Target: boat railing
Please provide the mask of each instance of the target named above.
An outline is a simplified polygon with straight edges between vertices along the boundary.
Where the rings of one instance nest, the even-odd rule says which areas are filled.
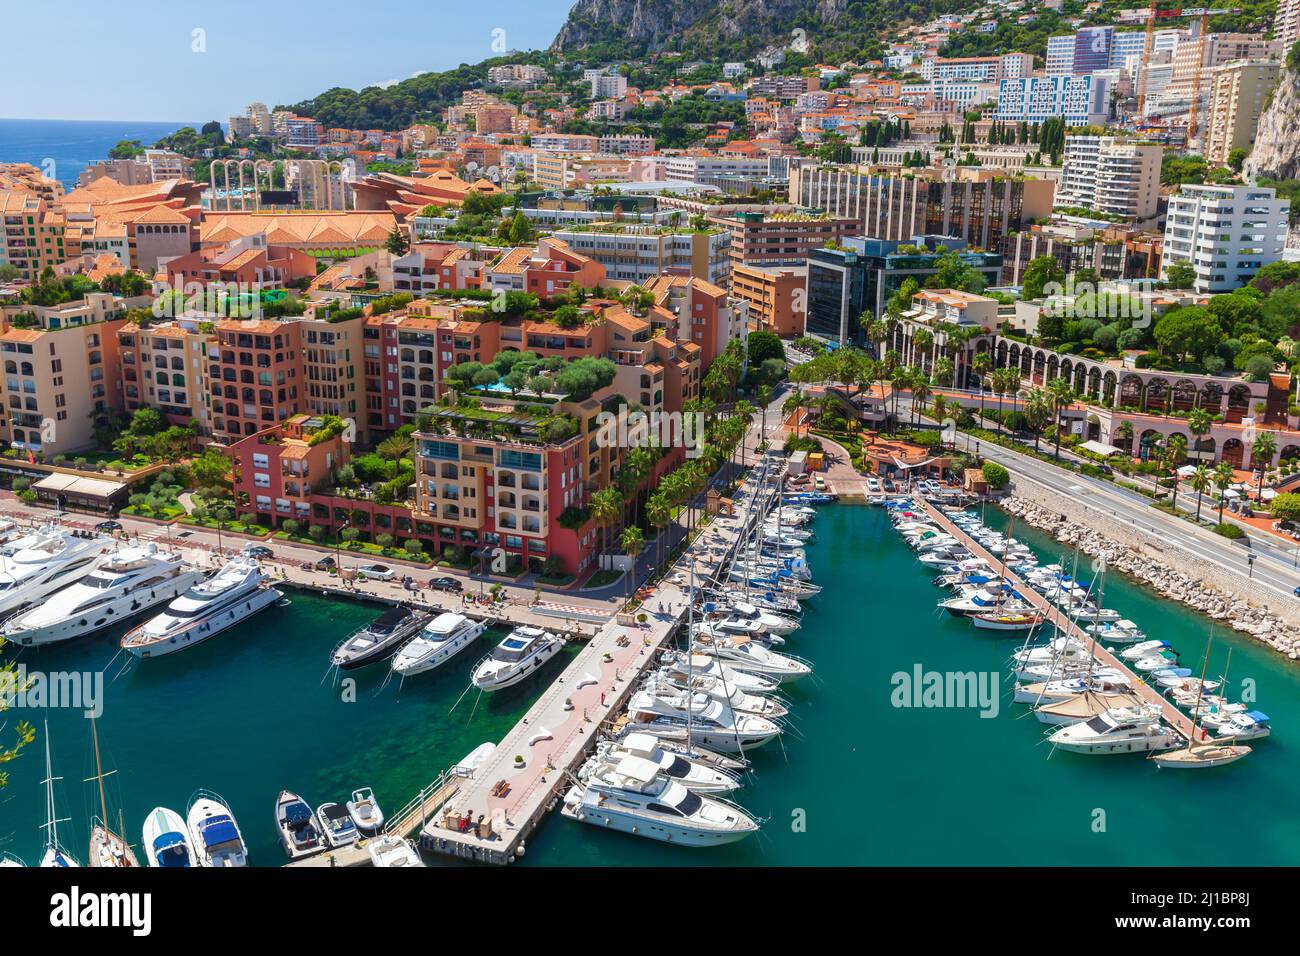
[[[421,831],[428,822],[455,793],[457,789],[449,785],[454,781],[470,777],[474,771],[458,771],[452,768],[442,772],[434,781],[418,792],[416,796],[396,813],[390,816],[385,823],[384,832],[389,834],[404,835],[414,829],[414,821],[418,818]],[[435,799],[441,790],[441,799]]]

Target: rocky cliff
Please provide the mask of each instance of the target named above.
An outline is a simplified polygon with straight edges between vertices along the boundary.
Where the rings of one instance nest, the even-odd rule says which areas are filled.
[[[578,0],[553,44],[553,49],[568,52],[607,45],[619,46],[630,52],[653,52],[666,49],[703,53],[712,50],[717,57],[752,55],[769,46],[800,48],[804,43],[819,43],[831,37],[818,37],[819,29],[846,28],[851,30],[887,15],[891,0],[693,0]]]
[[[1255,144],[1244,165],[1243,172],[1252,181],[1260,177],[1283,180],[1300,178],[1300,135],[1296,134],[1300,126],[1300,71],[1288,67],[1284,72],[1258,125]]]

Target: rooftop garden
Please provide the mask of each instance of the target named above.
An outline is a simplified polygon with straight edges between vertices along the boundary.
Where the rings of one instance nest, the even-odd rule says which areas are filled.
[[[498,353],[491,363],[463,362],[449,368],[443,382],[457,390],[481,395],[506,392],[513,398],[524,392],[543,402],[551,395],[560,395],[574,401],[582,401],[613,382],[617,367],[611,360],[587,356],[568,360],[558,357],[542,358],[532,352],[507,349]]]
[[[485,406],[480,399],[470,396],[460,396],[454,404],[445,401],[425,407],[417,416],[417,430],[422,434],[516,441],[528,444],[560,444],[575,436],[579,430],[579,422],[571,416],[557,412],[545,405],[519,401],[510,405]]]

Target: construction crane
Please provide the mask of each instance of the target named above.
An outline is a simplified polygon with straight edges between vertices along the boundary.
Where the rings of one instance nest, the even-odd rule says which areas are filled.
[[[1148,11],[1125,11],[1129,20],[1142,19],[1146,20],[1144,51],[1139,75],[1138,116],[1145,115],[1147,75],[1153,50],[1155,26],[1158,20],[1192,17],[1200,17],[1200,24],[1197,53],[1199,57],[1194,80],[1195,90],[1189,122],[1188,139],[1192,133],[1191,127],[1195,120],[1199,96],[1204,53],[1204,38],[1208,28],[1208,18],[1215,15],[1238,14],[1241,8],[1178,8],[1163,10],[1158,9],[1157,0],[1151,0]]]

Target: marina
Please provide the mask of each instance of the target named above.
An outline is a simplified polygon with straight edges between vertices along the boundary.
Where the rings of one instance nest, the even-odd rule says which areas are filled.
[[[1164,862],[1181,864],[1288,863],[1300,857],[1300,842],[1275,828],[1249,829],[1229,811],[1244,789],[1284,793],[1295,763],[1283,732],[1231,769],[1193,776],[1160,772],[1142,759],[1109,761],[1049,752],[1040,722],[1016,719],[1004,662],[1021,639],[977,632],[968,621],[923,612],[936,600],[932,580],[891,527],[884,509],[832,504],[820,506],[807,554],[823,592],[805,604],[798,640],[819,663],[816,683],[793,682],[780,691],[791,712],[788,740],[748,754],[751,766],[734,795],[763,826],[757,835],[729,845],[691,850],[581,825],[544,809],[551,802],[528,796],[540,809],[518,865],[669,864],[688,859],[723,865],[859,863],[1032,863],[1044,853],[1096,863]],[[110,806],[121,810],[142,863],[141,826],[159,806],[184,811],[191,791],[208,786],[221,793],[238,821],[253,867],[287,863],[274,822],[275,795],[286,786],[314,808],[370,785],[392,821],[414,839],[449,806],[464,812],[502,805],[521,832],[528,816],[513,809],[527,785],[494,799],[489,791],[504,774],[481,768],[468,780],[441,775],[487,741],[501,743],[497,766],[510,771],[517,750],[538,770],[566,732],[548,714],[582,717],[563,709],[566,692],[554,680],[574,671],[582,648],[574,641],[536,679],[473,703],[465,694],[476,660],[510,630],[497,626],[445,665],[399,684],[382,664],[356,670],[353,698],[324,678],[328,654],[345,636],[378,617],[384,604],[324,596],[305,585],[285,591],[290,601],[190,651],[124,669],[112,631],[19,653],[16,658],[34,670],[106,670],[100,731]],[[60,839],[78,861],[86,858],[84,835],[100,804],[94,787],[75,784],[94,769],[89,727],[78,711],[50,709]],[[974,709],[894,707],[890,679],[919,663],[925,671],[995,673],[1000,686],[996,718],[983,720]],[[1199,665],[1211,623],[1112,573],[1105,600],[1140,628],[1146,640],[1167,640]],[[1259,701],[1284,729],[1299,719],[1300,675],[1242,636],[1218,636],[1209,674],[1222,670],[1222,654],[1232,648],[1232,685],[1248,678],[1257,685]],[[40,759],[12,764],[0,848],[32,864],[40,857],[44,794]],[[1002,838],[1028,802],[1045,821],[1043,847]],[[1223,814],[1226,840],[1201,843],[1177,839],[1204,811]],[[298,865],[370,865],[370,842],[308,857]],[[1091,832],[1089,815],[1095,807],[1109,808],[1112,833],[1151,832],[1146,847]],[[1063,560],[1058,545],[1030,528],[1013,532],[1044,561]],[[978,780],[982,786],[961,785],[962,819],[951,816],[952,780]],[[925,759],[921,741],[948,742],[943,765]],[[200,728],[222,728],[198,750],[184,743]],[[613,648],[633,662],[650,658],[634,642],[623,648]],[[874,760],[861,759],[863,734],[870,727]],[[554,737],[528,747],[529,725]],[[1177,795],[1195,786],[1198,810]],[[1004,528],[1002,516],[990,507],[986,522]],[[428,864],[466,858],[434,852]],[[892,768],[887,779],[874,769],[881,759]],[[557,771],[531,794],[563,777]],[[617,693],[636,689],[629,678]]]

